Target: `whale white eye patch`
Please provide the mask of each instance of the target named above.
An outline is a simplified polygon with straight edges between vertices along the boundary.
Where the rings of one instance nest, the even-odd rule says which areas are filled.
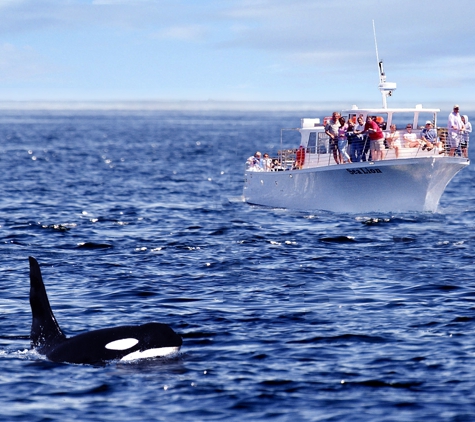
[[[134,338],[124,338],[126,339],[122,339],[111,342],[105,345],[105,348],[111,350],[125,350],[130,348],[136,345],[136,344],[140,341]]]

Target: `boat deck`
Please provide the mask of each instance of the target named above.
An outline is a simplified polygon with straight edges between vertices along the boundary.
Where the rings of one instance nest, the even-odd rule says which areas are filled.
[[[329,144],[329,138],[323,131],[319,131],[315,145],[311,146],[307,145],[305,149],[305,157],[303,165],[299,166],[296,163],[297,149],[283,149],[277,152],[277,156],[271,158],[274,164],[269,170],[258,166],[253,166],[248,160],[246,168],[247,171],[275,171],[296,170],[341,165],[345,166],[350,164],[337,164],[334,159],[332,151]],[[421,146],[413,148],[402,146],[404,143],[401,138],[398,156],[396,158],[396,149],[392,148],[386,148],[383,152],[383,161],[388,160],[402,160],[433,157],[442,159],[450,156],[450,146],[435,147],[430,150]],[[374,162],[370,159],[369,142],[368,143],[365,156],[366,160],[354,161],[353,164],[358,163],[363,166],[366,162]],[[446,129],[439,127],[438,132],[439,138],[445,146],[446,133]],[[460,158],[464,158],[460,146],[454,155]],[[467,161],[468,161],[468,146],[465,152]],[[416,130],[417,137],[420,138],[420,130]]]

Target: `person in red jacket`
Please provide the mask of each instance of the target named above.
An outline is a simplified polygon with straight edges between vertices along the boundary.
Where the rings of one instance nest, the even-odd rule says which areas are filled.
[[[375,122],[371,116],[368,116],[366,122],[364,131],[367,133],[370,140],[370,144],[371,156],[373,161],[382,160],[383,158],[383,152],[385,148],[384,143],[384,135],[379,125]]]

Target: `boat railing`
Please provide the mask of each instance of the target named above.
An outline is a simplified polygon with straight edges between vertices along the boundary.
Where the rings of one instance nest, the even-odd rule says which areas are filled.
[[[299,149],[282,149],[278,151],[277,156],[272,158],[272,165],[268,170],[261,167],[246,167],[250,171],[281,171],[294,170],[318,167],[325,167],[337,165],[334,156],[334,149],[337,150],[337,146],[331,144],[329,136],[324,132],[313,132],[316,134],[309,138],[305,149],[304,158],[301,163],[297,159]],[[448,139],[448,133],[446,128],[437,128],[438,139],[442,146],[430,149],[425,147],[421,144],[417,147],[410,148],[405,146],[401,135],[400,140],[401,145],[396,154],[396,149],[390,147],[386,141],[383,153],[383,160],[399,160],[429,157],[451,157],[451,150]],[[372,161],[369,145],[369,139],[365,137],[363,150],[365,158],[358,162]],[[460,146],[453,153],[455,156],[468,158],[468,144],[464,147]],[[415,132],[419,140],[421,130],[416,128]],[[385,135],[390,131],[384,131]]]
[[[385,139],[385,148],[383,152],[383,160],[421,158],[433,156],[440,157],[446,157],[450,156],[450,145],[448,145],[448,136],[446,128],[437,128],[438,141],[442,144],[440,147],[428,148],[421,143],[416,147],[409,148],[404,145],[404,141],[401,134],[400,141],[400,146],[396,155],[396,149],[391,147]],[[330,138],[325,132],[317,132],[315,136],[310,138],[307,144],[305,164],[302,168],[308,168],[324,166],[332,166],[337,164],[333,156],[333,150],[337,151],[337,145],[330,142]],[[368,137],[365,137],[363,143],[364,158],[363,161],[371,161],[371,157],[369,141]],[[463,156],[468,158],[468,144],[463,150],[461,146],[455,151],[455,156]],[[421,128],[414,131],[419,140],[421,137]],[[348,151],[351,156],[351,145],[348,145]],[[385,135],[390,131],[383,131]]]
[[[278,151],[278,155],[277,159],[278,161],[278,165],[277,170],[286,170],[293,169],[295,166],[297,149],[284,149]]]

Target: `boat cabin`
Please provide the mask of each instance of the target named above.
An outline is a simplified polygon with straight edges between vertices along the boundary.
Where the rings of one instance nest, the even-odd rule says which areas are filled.
[[[384,159],[407,158],[413,158],[426,155],[431,152],[434,154],[445,153],[445,151],[426,151],[421,148],[406,148],[402,138],[405,132],[406,125],[412,125],[413,132],[419,140],[421,133],[427,121],[430,121],[435,129],[437,129],[438,138],[444,143],[446,136],[446,128],[437,128],[437,114],[441,109],[433,109],[423,108],[422,105],[418,105],[414,108],[382,108],[360,109],[355,105],[351,109],[343,110],[341,114],[346,120],[356,124],[358,117],[362,117],[365,123],[369,115],[380,126],[385,136],[389,131],[391,125],[395,124],[400,135],[401,139],[401,146],[398,157],[395,156],[395,152],[388,147],[384,152]],[[299,129],[301,136],[300,147],[304,149],[306,154],[304,165],[300,168],[312,167],[316,165],[328,165],[335,164],[330,157],[330,151],[329,138],[325,131],[325,126],[332,117],[325,117],[322,124],[319,118],[303,118],[301,121],[301,128]],[[288,162],[291,161],[291,157],[285,157],[284,161]]]

